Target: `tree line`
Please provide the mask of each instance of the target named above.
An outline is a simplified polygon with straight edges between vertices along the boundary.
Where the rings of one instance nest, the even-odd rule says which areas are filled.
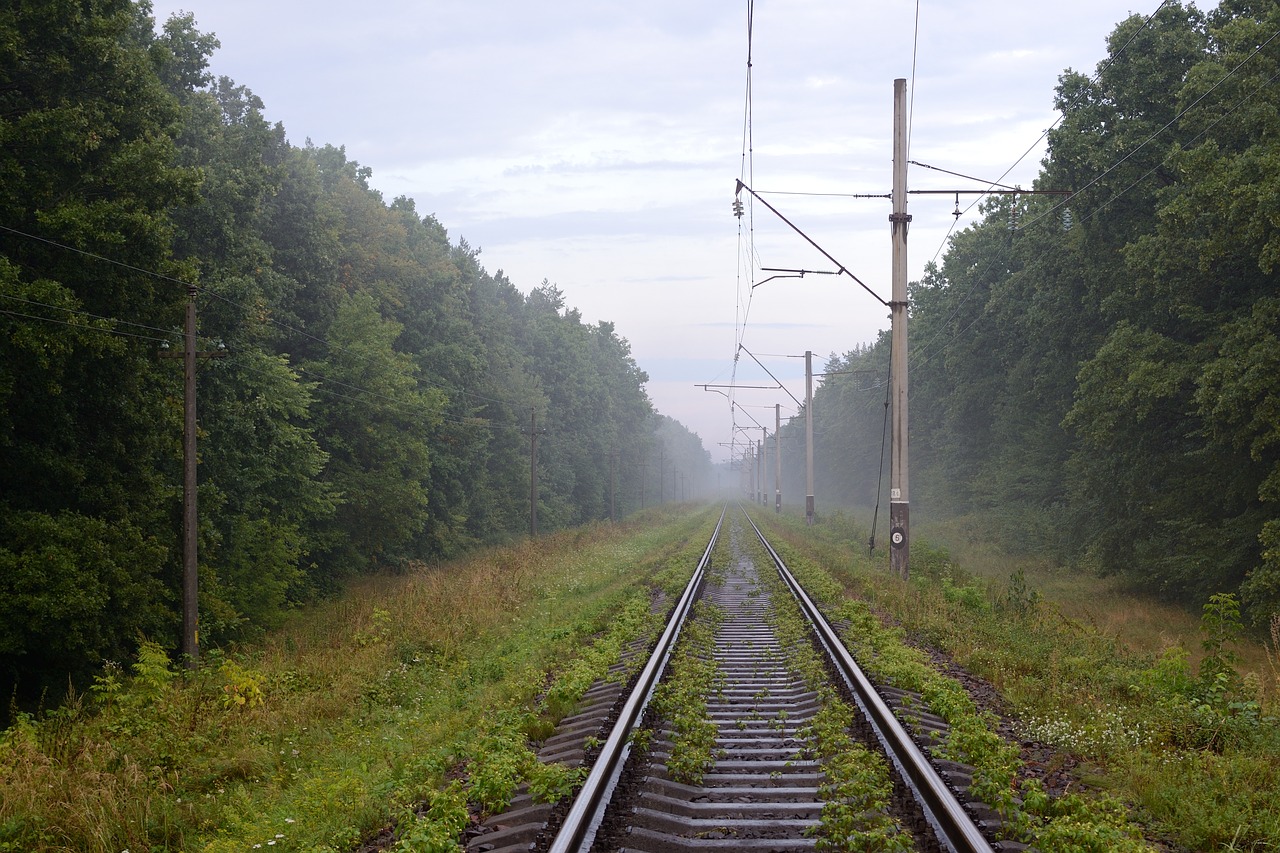
[[[1070,70],[1061,75],[1054,103],[1062,118],[1053,128],[1035,189],[1073,189],[1072,197],[1003,195],[987,199],[980,222],[951,236],[943,257],[910,287],[911,502],[923,512],[971,515],[1014,548],[1051,555],[1073,565],[1130,578],[1145,589],[1197,607],[1215,592],[1236,591],[1257,621],[1280,611],[1280,157],[1280,5],[1272,0],[1225,0],[1209,12],[1171,1],[1149,19],[1134,15],[1119,23],[1107,40],[1108,54],[1092,75]],[[887,336],[832,359],[814,400],[821,493],[832,500],[874,505],[881,471],[889,340]],[[803,472],[803,422],[787,428],[788,471]]]
[[[227,353],[198,367],[201,642],[216,643],[277,625],[294,606],[338,589],[352,576],[417,560],[437,560],[529,529],[530,429],[538,428],[540,529],[580,524],[656,502],[677,458],[686,473],[706,478],[711,461],[694,434],[654,410],[628,344],[609,322],[586,323],[550,282],[523,293],[501,273],[487,273],[475,251],[404,197],[388,202],[368,184],[371,173],[335,146],[292,145],[249,88],[207,70],[218,41],[184,13],[156,28],[149,3],[126,0],[32,0],[0,16],[0,689],[23,702],[130,655],[140,637],[176,646],[180,595],[183,387],[182,361],[158,356],[183,349],[181,330],[189,286],[199,307],[199,349]]]

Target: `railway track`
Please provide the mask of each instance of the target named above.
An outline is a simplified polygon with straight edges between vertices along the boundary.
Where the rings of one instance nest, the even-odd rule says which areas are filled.
[[[508,814],[489,821],[499,831],[472,839],[468,853],[543,850],[559,853],[617,850],[669,853],[680,851],[903,850],[991,851],[1023,849],[1021,844],[990,842],[975,819],[993,817],[981,804],[963,803],[965,768],[951,765],[942,776],[919,745],[945,736],[938,721],[915,709],[904,727],[889,704],[913,704],[898,691],[875,687],[849,655],[839,637],[745,513],[729,517],[726,508],[666,628],[629,694],[594,706],[599,731],[585,737],[602,744],[585,783],[567,810],[524,812],[522,825]],[[582,741],[592,724],[581,715],[572,719],[573,735],[552,739],[560,750],[568,740]],[[712,553],[732,555],[713,566]],[[721,535],[729,539],[729,548],[715,548]]]

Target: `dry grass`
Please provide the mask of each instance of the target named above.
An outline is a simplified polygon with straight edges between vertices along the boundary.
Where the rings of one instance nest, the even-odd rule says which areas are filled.
[[[708,520],[657,511],[629,524],[595,526],[479,553],[463,561],[359,580],[344,597],[309,608],[256,646],[209,652],[198,674],[180,679],[155,668],[90,701],[71,703],[37,721],[25,717],[0,736],[0,852],[70,850],[109,853],[183,849],[219,853],[234,850],[348,850],[428,792],[470,747],[486,713],[529,707],[552,669],[575,658],[626,597],[643,593],[647,578]]]
[[[1176,646],[1186,650],[1193,667],[1202,659],[1200,614],[1134,591],[1119,577],[1098,577],[1076,570],[1068,569],[1041,558],[1010,555],[989,542],[975,541],[965,520],[947,522],[917,525],[912,534],[945,547],[963,570],[998,585],[1007,581],[1015,572],[1022,570],[1029,584],[1067,618],[1079,622],[1116,641],[1121,647],[1139,654],[1159,655]],[[1245,640],[1233,644],[1241,672],[1253,674],[1268,686],[1268,699],[1280,701],[1280,679],[1271,668],[1265,643]]]

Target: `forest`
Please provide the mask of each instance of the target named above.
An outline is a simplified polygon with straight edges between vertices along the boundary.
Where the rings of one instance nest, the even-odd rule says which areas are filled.
[[[697,436],[653,408],[627,342],[609,322],[586,323],[549,281],[524,292],[502,274],[485,271],[476,251],[404,197],[388,202],[368,184],[372,169],[348,159],[342,147],[292,144],[249,87],[208,72],[218,41],[183,14],[156,26],[148,3],[125,0],[32,0],[0,13],[0,696],[27,706],[133,654],[144,638],[174,650],[180,625],[184,372],[183,321],[190,293],[197,306],[200,353],[225,356],[198,359],[200,644],[238,639],[277,626],[292,609],[338,590],[361,574],[450,558],[480,544],[510,540],[529,532],[531,430],[538,432],[538,525],[543,532],[621,515],[674,494],[673,471],[707,482],[711,461]]]
[[[1072,196],[1010,194],[987,197],[980,222],[953,234],[943,254],[910,289],[909,366],[911,516],[964,518],[979,537],[997,538],[1018,553],[1047,555],[1067,566],[1127,578],[1135,587],[1197,609],[1214,593],[1236,593],[1256,624],[1280,611],[1280,132],[1280,5],[1270,0],[1225,0],[1210,12],[1167,2],[1149,19],[1135,14],[1116,26],[1094,74],[1070,70],[1061,75],[1054,102],[1061,118],[1052,128],[1035,189],[1072,190]],[[880,454],[886,426],[889,337],[834,355],[814,398],[819,507],[848,503],[887,512],[887,474]],[[783,429],[787,494],[804,494],[804,421],[797,417]]]

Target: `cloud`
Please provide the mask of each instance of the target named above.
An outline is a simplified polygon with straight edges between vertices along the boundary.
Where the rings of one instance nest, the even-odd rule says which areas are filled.
[[[345,145],[350,157],[373,169],[373,183],[388,199],[407,194],[457,238],[484,248],[482,262],[526,290],[546,278],[563,286],[567,301],[589,321],[612,320],[651,377],[650,392],[659,409],[695,428],[720,457],[730,424],[727,400],[691,386],[730,370],[739,333],[752,352],[842,352],[875,338],[887,325],[887,311],[845,277],[811,276],[749,288],[763,266],[830,270],[831,264],[789,227],[757,206],[741,221],[729,213],[739,175],[758,189],[816,193],[886,193],[891,185],[892,79],[911,78],[912,159],[988,180],[998,179],[1054,120],[1053,89],[1064,67],[1093,69],[1106,54],[1105,37],[1125,13],[1113,0],[1044,4],[1013,0],[926,0],[918,4],[804,0],[756,6],[752,33],[751,100],[747,103],[747,12],[741,4],[656,0],[631,4],[576,0],[539,4],[509,0],[381,0],[357,9],[336,0],[194,0],[197,25],[222,39],[210,68],[254,90],[293,139]],[[882,294],[890,274],[887,200],[778,195],[768,199],[826,251]],[[909,262],[913,279],[943,245],[955,200],[945,196],[913,196]],[[914,167],[908,176],[916,189],[970,186],[969,182]],[[1029,186],[1038,169],[1041,148],[1034,148],[1004,180]],[[157,18],[193,4],[187,0],[155,0]]]

